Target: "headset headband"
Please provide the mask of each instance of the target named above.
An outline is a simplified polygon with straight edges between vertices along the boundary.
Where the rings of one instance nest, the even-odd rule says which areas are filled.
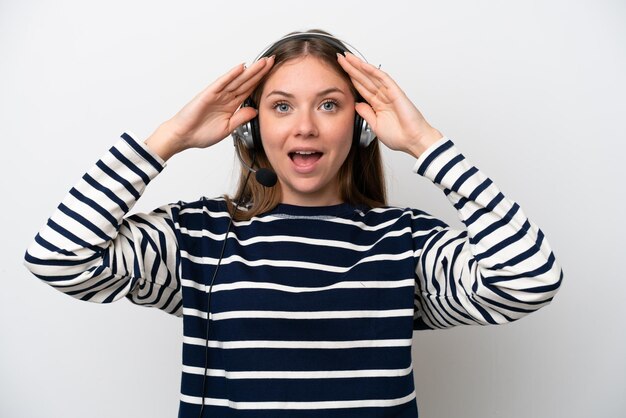
[[[336,47],[340,51],[345,51],[349,47],[348,51],[353,53],[354,55],[358,55],[363,61],[368,62],[361,52],[357,50],[354,46],[334,36],[328,34],[313,32],[298,32],[289,34],[267,45],[260,54],[256,56],[253,62],[258,61],[261,57],[270,56],[275,49],[284,42],[293,39],[316,39],[323,38],[328,43]]]

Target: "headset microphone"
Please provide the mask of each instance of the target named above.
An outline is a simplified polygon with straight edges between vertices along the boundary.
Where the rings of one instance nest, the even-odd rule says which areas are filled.
[[[235,152],[242,165],[251,172],[255,173],[255,177],[258,183],[266,187],[273,187],[277,182],[277,176],[275,172],[267,168],[263,168],[255,169],[245,163],[235,143]]]
[[[277,176],[275,172],[269,169],[265,168],[259,168],[255,173],[255,177],[258,182],[262,185],[266,187],[273,187],[277,182]]]

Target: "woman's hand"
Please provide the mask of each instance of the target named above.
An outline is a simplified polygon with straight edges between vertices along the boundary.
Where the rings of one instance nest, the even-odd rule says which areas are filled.
[[[425,149],[444,136],[430,125],[415,106],[390,76],[381,70],[351,54],[347,52],[345,56],[338,54],[338,61],[351,78],[353,84],[367,103],[357,103],[355,107],[357,112],[362,116],[383,143],[389,148],[406,152],[417,158]]]
[[[165,160],[177,153],[189,148],[206,148],[220,141],[226,137],[238,126],[254,118],[258,110],[249,107],[239,108],[243,101],[248,97],[264,75],[272,68],[274,57],[260,59],[248,68],[241,64],[235,67],[207,87],[170,119],[163,123],[145,143]]]

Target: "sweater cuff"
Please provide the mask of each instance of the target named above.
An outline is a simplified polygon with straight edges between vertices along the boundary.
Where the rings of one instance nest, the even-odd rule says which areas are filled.
[[[413,167],[412,171],[431,180],[435,183],[441,183],[442,176],[445,172],[444,168],[451,162],[463,158],[461,153],[452,140],[445,136],[443,136],[423,152],[416,161]]]
[[[142,141],[138,140],[139,137],[129,130],[126,130],[121,136],[131,149],[144,161],[148,163],[155,169],[159,172],[163,170],[167,166],[167,162],[154,152]]]

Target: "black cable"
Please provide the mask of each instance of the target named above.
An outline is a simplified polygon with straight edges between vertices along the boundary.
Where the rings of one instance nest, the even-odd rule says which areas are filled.
[[[218,272],[224,253],[228,236],[230,232],[233,220],[243,194],[252,171],[249,171],[246,177],[242,188],[233,208],[223,242],[219,258],[210,283],[207,302],[207,308],[206,331],[205,336],[206,340],[205,349],[205,366],[203,378],[202,395],[202,401],[199,418],[202,418],[205,404],[205,393],[207,377],[208,365],[209,332],[210,328],[210,306],[212,287]],[[253,165],[255,160],[255,155],[253,154],[252,163]]]

